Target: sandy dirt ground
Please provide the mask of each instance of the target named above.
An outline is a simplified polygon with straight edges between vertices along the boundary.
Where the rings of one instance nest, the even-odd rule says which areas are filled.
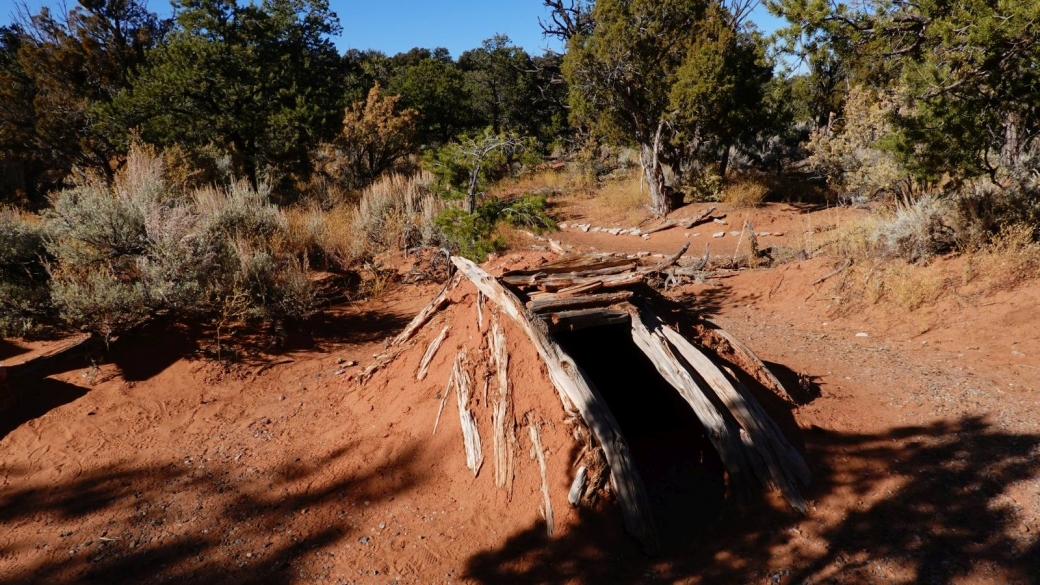
[[[624,533],[618,509],[609,500],[575,511],[563,501],[576,452],[568,423],[533,351],[509,334],[518,417],[542,428],[555,514],[555,536],[547,536],[537,464],[528,457],[527,428],[520,427],[520,453],[512,493],[496,488],[488,461],[477,478],[466,466],[455,399],[449,395],[437,433],[431,433],[452,363],[460,349],[482,347],[473,298],[455,298],[461,309],[429,324],[413,350],[360,387],[351,380],[439,289],[438,285],[399,286],[377,301],[335,307],[321,316],[313,331],[276,355],[259,353],[227,366],[202,355],[197,341],[185,331],[160,329],[120,341],[98,365],[75,360],[18,389],[24,399],[0,418],[0,583],[938,583],[1040,583],[1040,283],[988,295],[954,294],[912,313],[881,304],[850,312],[835,307],[834,280],[812,284],[839,264],[825,256],[764,270],[749,270],[668,293],[733,332],[755,350],[790,388],[798,404],[773,399],[767,406],[805,455],[813,473],[807,515],[788,510],[774,493],[747,504],[703,502],[710,514],[670,541],[660,557],[646,558]],[[689,239],[692,253],[704,239],[673,229],[646,239],[565,229],[557,237],[580,250],[671,253]],[[772,206],[751,213],[754,226],[797,239],[852,212]],[[423,382],[414,380],[421,349],[446,325],[452,329]],[[0,342],[0,363],[17,363],[41,348],[15,341]],[[712,250],[724,254],[727,237],[712,240]],[[483,434],[488,417],[476,414]]]

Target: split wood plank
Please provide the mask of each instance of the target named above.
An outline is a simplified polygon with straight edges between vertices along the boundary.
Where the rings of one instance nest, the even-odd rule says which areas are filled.
[[[576,363],[552,338],[541,319],[528,319],[522,303],[500,283],[471,261],[453,256],[452,262],[477,288],[481,290],[518,324],[532,342],[546,366],[551,380],[567,406],[575,408],[593,433],[602,448],[609,467],[627,530],[633,535],[647,553],[654,554],[659,550],[658,538],[645,488],[632,460],[630,450],[618,424],[602,397]]]
[[[661,331],[672,346],[713,390],[748,435],[752,446],[760,455],[767,468],[755,470],[764,485],[774,485],[779,488],[791,506],[803,513],[806,513],[806,503],[799,490],[798,483],[807,484],[811,476],[803,458],[786,439],[776,424],[751,393],[738,382],[734,383],[706,355],[678,333],[663,323],[649,309],[644,309],[645,318],[649,320]],[[754,458],[750,460],[754,462],[759,458]]]
[[[727,419],[723,414],[721,407],[707,389],[701,387],[691,374],[684,362],[674,355],[668,342],[658,327],[646,321],[640,311],[633,307],[631,319],[633,340],[651,361],[662,376],[688,403],[703,426],[709,439],[716,449],[736,488],[746,495],[750,495],[751,481],[755,476],[743,444],[740,431],[735,422]]]
[[[515,286],[529,286],[537,284],[541,280],[545,280],[555,275],[573,278],[607,276],[617,274],[626,273],[636,268],[637,264],[633,260],[624,259],[607,262],[601,267],[575,271],[560,270],[552,272],[534,271],[530,274],[518,275],[507,275],[500,278],[503,282]]]
[[[572,507],[578,507],[578,506],[585,491],[587,480],[587,466],[581,465],[578,470],[568,493],[568,501]]]
[[[436,354],[439,348],[445,339],[451,327],[447,325],[442,330],[438,336],[431,342],[421,360],[417,376],[417,380],[421,381],[425,378],[428,372],[428,368],[433,358]]]
[[[494,449],[496,487],[506,488],[511,497],[514,471],[514,447],[517,443],[515,432],[515,421],[511,401],[508,373],[509,356],[505,334],[498,321],[497,313],[493,311],[489,341],[491,356],[495,366],[498,394],[492,408],[493,445]]]
[[[471,381],[465,363],[465,349],[459,355],[454,364],[452,375],[455,387],[467,467],[473,471],[475,478],[478,474],[483,462],[483,458],[479,434],[474,416],[468,407]]]
[[[570,296],[560,297],[555,295],[550,298],[540,298],[527,303],[528,309],[535,313],[600,306],[607,306],[627,301],[634,296],[634,292],[625,290],[617,292],[578,296]]]
[[[532,444],[531,458],[537,460],[541,478],[541,489],[543,497],[543,513],[547,528],[547,534],[551,539],[554,535],[554,523],[553,512],[548,484],[547,473],[547,466],[545,454],[541,439],[541,432],[540,425],[529,417],[528,424],[529,433]]]

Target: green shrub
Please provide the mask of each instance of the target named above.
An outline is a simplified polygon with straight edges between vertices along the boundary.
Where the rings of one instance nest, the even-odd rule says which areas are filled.
[[[44,245],[44,232],[39,222],[28,216],[12,209],[0,208],[0,335],[24,335],[30,333],[47,320],[48,316],[52,313],[46,284],[49,276],[46,270],[47,255]]]
[[[496,233],[496,228],[501,221],[514,226],[528,228],[539,232],[556,229],[556,222],[546,213],[546,200],[544,196],[527,195],[511,200],[492,198],[483,202],[472,215],[457,207],[450,208],[439,215],[436,220],[437,227],[442,231],[449,246],[458,254],[480,263],[491,253],[500,251],[505,245],[505,240]]]
[[[298,253],[275,244],[287,241],[288,223],[281,211],[269,201],[267,188],[254,189],[242,181],[223,188],[208,187],[187,195],[166,186],[161,159],[135,151],[112,187],[91,183],[58,193],[52,200],[53,208],[47,213],[46,248],[54,261],[50,295],[59,317],[67,325],[111,337],[157,317],[180,321],[217,320],[223,327],[255,321],[281,321],[307,317],[314,302]]]

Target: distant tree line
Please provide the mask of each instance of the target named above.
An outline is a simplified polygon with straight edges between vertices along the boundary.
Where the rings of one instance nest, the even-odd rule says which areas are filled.
[[[173,18],[160,19],[137,0],[80,0],[78,5],[61,15],[45,8],[0,29],[0,164],[4,173],[0,201],[39,207],[45,196],[77,174],[97,175],[111,182],[135,139],[181,153],[197,174],[231,172],[255,185],[266,179],[283,195],[312,177],[324,146],[339,144],[352,157],[378,163],[374,147],[356,141],[373,133],[344,127],[371,100],[368,123],[397,131],[395,157],[441,146],[461,135],[478,133],[484,129],[535,138],[544,150],[567,138],[566,87],[559,75],[560,57],[551,53],[533,56],[499,35],[453,59],[445,48],[417,49],[390,57],[377,51],[337,52],[331,38],[341,29],[326,0],[173,0]],[[346,181],[355,188],[384,168],[361,171],[355,163],[332,166],[356,173]],[[388,117],[408,112],[406,124],[394,126]],[[379,109],[379,96],[393,97],[390,109]]]

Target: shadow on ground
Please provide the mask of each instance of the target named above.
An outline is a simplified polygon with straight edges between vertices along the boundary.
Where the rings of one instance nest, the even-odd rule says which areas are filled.
[[[340,555],[349,544],[358,545],[354,533],[361,505],[393,498],[419,484],[422,475],[413,445],[396,458],[349,473],[327,473],[352,449],[344,448],[325,457],[306,459],[281,468],[252,471],[229,454],[147,467],[119,466],[98,469],[52,485],[6,489],[0,496],[0,523],[11,531],[24,524],[39,528],[36,539],[0,545],[0,583],[223,583],[313,583],[332,581],[331,564],[320,561],[333,555],[329,548],[335,544]],[[32,566],[12,566],[7,558],[18,549],[34,548]],[[19,470],[7,470],[8,479],[17,486]]]
[[[1020,481],[1035,481],[1040,472],[1040,436],[1007,434],[976,417],[929,426],[900,428],[880,435],[847,434],[819,429],[808,431],[804,437],[815,481],[807,496],[817,505],[826,506],[825,500],[839,491],[861,498],[859,506],[853,503],[842,520],[833,520],[811,507],[808,518],[775,509],[763,501],[740,513],[731,507],[715,525],[691,533],[687,541],[674,543],[672,552],[653,560],[641,555],[630,540],[621,536],[617,509],[587,514],[578,526],[559,539],[546,539],[544,526],[536,525],[512,537],[504,548],[482,552],[469,560],[466,576],[480,583],[657,583],[699,579],[703,583],[870,583],[901,582],[949,584],[970,576],[1005,583],[1037,583],[1040,549],[1036,538],[1023,539],[1022,518],[1016,517],[1005,494],[1006,487]],[[815,533],[825,546],[809,546],[803,535]],[[772,556],[780,550],[790,551],[782,561]]]

